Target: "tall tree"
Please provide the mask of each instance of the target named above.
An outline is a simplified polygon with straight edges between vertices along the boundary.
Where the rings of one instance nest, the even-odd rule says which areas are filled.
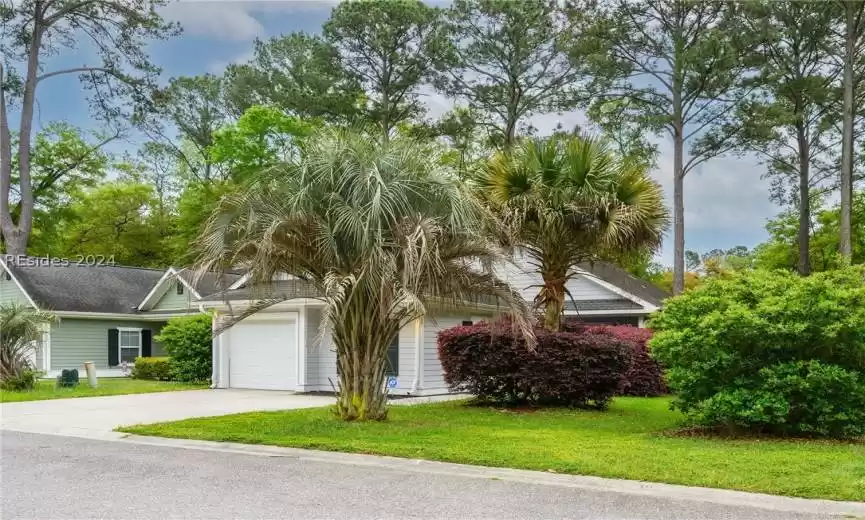
[[[249,63],[229,66],[225,74],[228,99],[237,117],[254,105],[267,105],[281,108],[286,114],[307,118],[323,118],[330,121],[345,123],[354,121],[358,114],[363,91],[357,79],[343,68],[338,51],[334,45],[318,36],[301,33],[294,33],[264,41],[256,40],[253,59]]]
[[[787,2],[747,2],[741,21],[749,34],[759,35],[757,48],[751,55],[757,73],[751,80],[761,90],[759,97],[743,105],[738,112],[743,130],[740,136],[743,147],[760,153],[766,160],[770,175],[775,176],[778,198],[783,202],[791,202],[799,208],[799,245],[798,272],[803,275],[810,274],[810,229],[813,189],[830,178],[835,178],[837,165],[832,153],[836,146],[833,120],[837,120],[835,85],[836,73],[827,63],[826,49],[832,44],[833,12],[817,3],[803,1]],[[794,195],[785,201],[783,196],[788,180],[795,186]]]
[[[160,227],[153,220],[159,217],[156,208],[157,201],[152,187],[127,178],[102,184],[92,189],[83,191],[72,204],[67,218],[61,223],[59,236],[60,248],[56,255],[73,259],[77,255],[103,255],[107,260],[126,265],[164,267],[172,261],[170,248],[164,247],[164,236],[160,235]]]
[[[190,178],[199,181],[208,182],[217,175],[208,150],[214,143],[214,136],[219,129],[233,120],[226,97],[223,78],[208,74],[199,76],[172,78],[166,87],[155,92],[152,97],[154,111],[143,120],[141,126],[156,144],[149,147],[151,154],[156,153],[156,147],[163,148],[162,153],[172,156],[175,162],[179,163]]]
[[[458,0],[446,11],[445,38],[448,42],[437,66],[436,86],[445,94],[463,100],[483,118],[479,122],[496,135],[499,144],[509,148],[513,145],[521,123],[534,114],[564,111],[575,107],[581,92],[579,81],[582,77],[578,61],[569,59],[567,49],[574,27],[558,3],[547,0],[526,0],[518,2],[507,0]]]
[[[852,256],[853,239],[852,234],[852,211],[854,156],[854,121],[857,109],[856,94],[861,88],[865,74],[861,53],[865,47],[865,2],[858,0],[840,0],[843,14],[843,71],[842,154],[840,176],[840,187],[841,193],[839,250],[842,256],[849,258]]]
[[[579,9],[572,16],[581,21],[573,58],[588,63],[593,74],[590,91],[594,93],[589,115],[606,126],[624,125],[669,135],[673,143],[674,293],[681,293],[684,287],[685,224],[684,219],[684,180],[687,174],[703,163],[734,148],[729,131],[733,128],[725,124],[734,108],[748,91],[739,87],[746,65],[728,24],[732,17],[725,16],[732,7],[724,2],[677,0],[613,0],[609,5],[605,5],[588,14]],[[685,148],[688,143],[691,147],[686,157]],[[612,103],[617,110],[608,110]]]
[[[363,116],[380,128],[383,137],[386,141],[397,124],[423,114],[426,110],[418,95],[418,89],[430,73],[435,54],[440,47],[439,10],[427,6],[418,0],[386,2],[343,2],[334,8],[330,18],[323,27],[325,38],[337,47],[343,67],[360,81],[368,97]]]
[[[3,58],[0,64],[0,227],[9,253],[16,254],[26,253],[33,220],[34,195],[31,174],[31,143],[38,85],[51,78],[68,74],[78,74],[99,116],[115,117],[122,113],[122,106],[114,102],[119,99],[142,101],[159,70],[150,63],[144,48],[145,40],[167,37],[177,28],[164,22],[155,9],[165,4],[165,0],[20,0],[0,3],[0,50]],[[10,195],[12,179],[12,143],[9,120],[10,104],[14,100],[20,103],[20,119],[18,127],[17,169],[21,209],[17,222],[11,214]],[[47,71],[43,60],[47,56],[57,56],[83,45],[93,48],[100,63]]]
[[[200,272],[219,271],[241,266],[249,270],[253,287],[280,274],[292,274],[323,296],[323,319],[331,325],[338,366],[337,414],[345,420],[383,420],[387,415],[385,380],[388,346],[403,327],[424,316],[430,304],[459,307],[478,301],[497,301],[514,312],[514,322],[532,339],[527,327],[526,310],[521,297],[491,271],[492,263],[503,260],[501,251],[486,235],[487,216],[482,207],[461,184],[442,171],[438,161],[428,156],[415,139],[396,137],[384,145],[365,136],[328,128],[309,139],[302,156],[271,172],[272,182],[257,182],[243,193],[223,200],[201,238]],[[260,293],[261,302],[235,318],[242,318],[280,301],[309,294],[304,290],[298,292]]]
[[[32,253],[39,255],[55,255],[59,225],[68,213],[71,205],[81,191],[95,186],[104,179],[112,163],[112,156],[104,151],[104,145],[114,140],[115,136],[85,135],[78,129],[64,123],[51,123],[35,136],[31,154],[31,175],[33,187],[33,226],[29,247]],[[14,174],[10,199],[13,205],[10,213],[17,219],[21,211],[21,200],[16,188],[17,178]],[[13,172],[18,170],[13,161]]]
[[[541,273],[544,282],[535,300],[535,307],[544,314],[544,327],[553,331],[560,329],[567,293],[567,282],[577,276],[577,268],[580,263],[632,252],[641,252],[658,248],[668,222],[668,214],[664,206],[661,190],[640,164],[615,157],[600,141],[585,137],[566,139],[554,137],[546,140],[529,141],[509,151],[496,154],[483,169],[478,178],[479,191],[499,215],[506,231],[531,264]]]

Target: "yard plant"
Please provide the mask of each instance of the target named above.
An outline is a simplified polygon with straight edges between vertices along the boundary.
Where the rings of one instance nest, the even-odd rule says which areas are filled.
[[[863,268],[859,267],[818,274],[803,278],[787,272],[753,271],[712,279],[704,286],[667,301],[664,308],[650,323],[656,334],[651,341],[652,354],[667,368],[670,387],[677,397],[673,405],[684,412],[694,424],[735,432],[745,431],[798,436],[859,437],[865,434],[865,286]]]
[[[162,328],[160,333],[155,339],[160,342],[170,357],[168,367],[170,378],[175,381],[188,382],[208,382],[212,374],[212,317],[208,314],[200,314],[193,316],[173,318]]]
[[[0,387],[9,390],[28,390],[33,388],[38,378],[38,373],[31,360],[34,356],[37,342],[41,341],[45,326],[51,323],[55,319],[52,314],[42,311],[35,310],[25,305],[13,304],[0,305]]]
[[[543,282],[534,304],[544,315],[544,328],[559,331],[567,295],[566,283],[578,275],[577,264],[610,255],[653,249],[659,246],[669,220],[659,185],[650,178],[643,162],[617,156],[601,140],[579,136],[571,138],[554,137],[545,139],[527,140],[513,149],[497,153],[485,164],[477,178],[478,190],[501,219],[503,234],[526,255],[529,263],[542,275]]]
[[[635,345],[605,333],[587,333],[552,332],[540,329],[535,332],[537,346],[530,350],[522,336],[513,333],[507,323],[483,323],[450,328],[439,333],[439,354],[446,381],[453,391],[470,393],[481,400],[513,405],[549,405],[606,408],[610,400],[618,393],[630,365]]]
[[[361,132],[327,128],[309,138],[298,158],[262,172],[241,194],[224,198],[201,236],[200,270],[221,272],[236,265],[248,267],[251,287],[268,286],[276,275],[291,274],[300,280],[294,287],[312,286],[313,292],[262,293],[261,302],[234,318],[233,322],[277,302],[297,296],[320,297],[324,302],[323,321],[330,324],[337,360],[339,385],[336,412],[344,420],[380,420],[386,418],[385,368],[387,348],[400,329],[426,314],[430,304],[445,308],[470,304],[496,304],[515,313],[514,326],[524,325],[526,310],[519,295],[493,273],[491,265],[504,259],[499,247],[485,235],[489,219],[482,204],[430,155],[430,149],[402,136],[383,142]]]

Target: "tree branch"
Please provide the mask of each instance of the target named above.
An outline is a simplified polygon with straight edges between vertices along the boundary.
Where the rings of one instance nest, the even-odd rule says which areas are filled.
[[[41,81],[49,78],[55,76],[79,72],[95,72],[99,71],[114,75],[113,71],[109,69],[102,67],[79,67],[73,68],[55,71],[41,75],[36,78],[37,83]]]

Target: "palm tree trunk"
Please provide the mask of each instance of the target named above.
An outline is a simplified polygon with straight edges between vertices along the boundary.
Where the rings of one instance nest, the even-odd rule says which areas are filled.
[[[399,328],[380,323],[374,305],[368,303],[364,305],[363,299],[353,295],[346,302],[346,308],[331,321],[333,328],[333,340],[336,347],[337,363],[339,374],[339,386],[337,393],[336,414],[345,421],[362,420],[385,420],[387,416],[387,398],[385,386],[385,368],[388,345]]]
[[[565,300],[565,283],[567,279],[566,273],[560,270],[542,271],[544,283],[536,299],[536,305],[544,310],[544,328],[550,331],[558,331],[561,329]]]

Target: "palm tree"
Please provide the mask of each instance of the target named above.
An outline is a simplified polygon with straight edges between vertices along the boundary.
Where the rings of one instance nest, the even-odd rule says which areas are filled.
[[[234,266],[247,266],[252,284],[268,284],[276,275],[288,273],[308,282],[321,294],[325,305],[323,322],[330,322],[337,355],[339,383],[336,413],[345,420],[381,420],[386,418],[385,368],[387,347],[401,328],[426,314],[430,305],[451,307],[477,303],[494,304],[514,313],[516,325],[531,339],[527,309],[518,294],[493,274],[492,265],[505,259],[502,249],[484,233],[488,213],[466,188],[447,175],[416,141],[401,136],[382,144],[360,133],[326,128],[309,139],[299,160],[260,173],[258,180],[241,194],[224,199],[206,226],[200,241],[199,272],[222,271]],[[288,296],[265,299],[238,317],[249,315]]]
[[[0,383],[12,378],[20,377],[24,371],[34,369],[30,360],[37,343],[42,338],[44,325],[50,323],[55,319],[52,314],[42,311],[38,311],[29,307],[17,304],[0,305]]]
[[[482,167],[477,180],[479,191],[499,216],[509,237],[526,255],[529,261],[541,274],[544,282],[535,301],[535,307],[544,312],[544,327],[550,330],[559,330],[564,309],[567,282],[577,275],[576,268],[580,263],[659,247],[669,220],[659,185],[648,177],[646,170],[640,163],[616,157],[602,141],[589,137],[553,137],[543,140],[528,140],[509,152],[497,153]]]

